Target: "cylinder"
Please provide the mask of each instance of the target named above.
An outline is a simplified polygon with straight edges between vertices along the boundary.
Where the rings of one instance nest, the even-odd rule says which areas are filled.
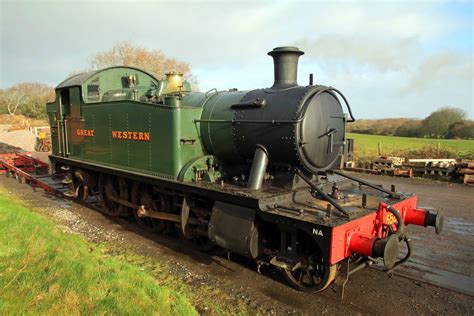
[[[265,173],[268,165],[269,159],[266,149],[262,145],[257,145],[254,156],[247,185],[247,188],[253,190],[257,190],[261,189],[263,182]]]

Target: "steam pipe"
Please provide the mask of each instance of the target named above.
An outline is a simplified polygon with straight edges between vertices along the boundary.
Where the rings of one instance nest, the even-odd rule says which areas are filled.
[[[265,147],[261,145],[256,145],[256,148],[248,181],[247,188],[253,190],[257,190],[261,189],[263,183],[264,177],[269,161],[269,157],[267,151]]]

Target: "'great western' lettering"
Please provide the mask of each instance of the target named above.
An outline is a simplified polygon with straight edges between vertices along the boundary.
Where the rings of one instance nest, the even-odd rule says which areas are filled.
[[[112,131],[112,138],[117,139],[135,140],[140,141],[150,141],[150,132],[142,132],[122,131]]]
[[[79,136],[93,137],[94,135],[94,130],[78,129],[76,131],[76,135]]]

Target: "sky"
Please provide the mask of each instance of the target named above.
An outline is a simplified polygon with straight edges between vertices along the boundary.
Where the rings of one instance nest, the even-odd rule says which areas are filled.
[[[343,92],[349,101],[356,118],[380,118],[395,117],[424,118],[439,107],[450,106],[461,108],[466,111],[470,119],[474,119],[473,91],[474,87],[474,1],[221,1],[19,1],[0,0],[0,88],[6,88],[20,82],[42,82],[55,86],[73,72],[88,68],[88,62],[95,53],[110,49],[115,43],[126,41],[151,49],[160,49],[168,56],[190,63],[193,75],[197,78],[201,90],[238,88],[242,90],[269,87],[273,84],[273,63],[267,52],[278,46],[297,46],[306,53],[299,60],[298,83],[306,86],[310,72],[314,74],[315,83],[332,86]]]

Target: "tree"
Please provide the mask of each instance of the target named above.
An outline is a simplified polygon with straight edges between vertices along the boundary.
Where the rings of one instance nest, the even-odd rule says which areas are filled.
[[[473,139],[474,137],[474,121],[469,121],[465,121],[457,122],[450,125],[448,129],[447,137],[450,138],[454,138]]]
[[[462,109],[450,107],[444,107],[432,113],[422,121],[422,130],[425,135],[435,137],[447,137],[448,131],[449,126],[457,122],[462,122],[466,117],[466,113]]]
[[[53,101],[55,96],[54,88],[42,83],[32,83],[28,82],[26,83],[22,83],[15,85],[0,92],[0,107],[4,113],[7,113],[11,115],[20,114],[33,118],[38,118],[46,116],[45,104],[48,102]]]
[[[18,109],[22,103],[23,103],[26,98],[26,96],[22,91],[18,89],[19,88],[15,86],[4,90],[2,90],[0,94],[0,102],[3,112],[5,112],[13,116],[14,115],[16,114]]]
[[[413,121],[408,121],[401,125],[396,129],[395,134],[396,136],[409,137],[417,137],[422,136],[421,134],[420,125],[421,127],[420,121],[416,120],[411,120]]]
[[[146,71],[158,78],[162,78],[166,72],[175,71],[183,73],[188,78],[192,77],[190,73],[190,66],[188,63],[180,61],[176,59],[165,56],[163,52],[157,49],[153,50],[150,50],[146,48],[132,45],[130,42],[121,42],[114,45],[113,48],[107,51],[97,53],[91,58],[90,63],[92,69],[99,69],[111,66],[121,65],[137,67]]]

